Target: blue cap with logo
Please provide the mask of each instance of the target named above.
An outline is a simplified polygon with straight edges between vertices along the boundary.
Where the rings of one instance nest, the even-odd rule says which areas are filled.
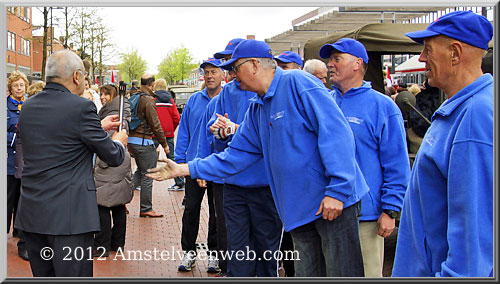
[[[221,61],[218,59],[214,58],[210,58],[206,60],[201,64],[200,63],[200,68],[204,69],[206,65],[211,65],[215,67],[220,67]]]
[[[244,39],[240,38],[236,38],[231,40],[230,40],[225,49],[225,50],[219,52],[214,54],[214,56],[216,59],[220,59],[224,58],[225,55],[231,55],[236,47],[240,42],[244,41]]]
[[[291,51],[286,51],[275,57],[273,58],[282,62],[287,63],[293,62],[297,64],[302,67],[303,67],[303,61],[300,56],[296,53]]]
[[[342,53],[347,53],[362,59],[364,63],[368,64],[369,58],[366,49],[362,43],[354,39],[350,38],[341,38],[336,42],[332,44],[327,44],[323,45],[320,49],[319,54],[321,58],[326,59],[330,58],[332,51],[336,50]]]
[[[254,40],[255,39],[243,40],[245,41],[240,42],[233,52],[231,59],[227,61],[219,66],[224,69],[229,70],[231,69],[231,65],[236,61],[241,58],[273,58],[272,51],[268,44],[262,41]]]
[[[486,17],[476,14],[471,11],[455,11],[442,16],[429,25],[425,30],[405,33],[406,36],[418,43],[423,44],[424,38],[440,35],[444,35],[479,48],[487,50],[489,41],[490,41],[493,35],[493,27]]]

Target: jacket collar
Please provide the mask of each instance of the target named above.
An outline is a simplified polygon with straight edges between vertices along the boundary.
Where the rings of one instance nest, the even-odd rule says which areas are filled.
[[[349,89],[344,95],[343,97],[348,97],[358,95],[363,93],[367,90],[372,88],[371,86],[371,82],[363,80],[363,84],[359,87]],[[334,95],[342,97],[342,94],[338,88],[333,85],[332,84],[332,88],[335,92]]]
[[[43,91],[45,91],[49,89],[58,91],[63,92],[67,92],[71,93],[66,87],[58,83],[56,83],[50,82],[52,83],[47,83]]]
[[[492,84],[493,77],[488,73],[481,76],[472,83],[467,86],[461,90],[449,99],[444,102],[433,115],[431,118],[431,122],[435,119],[436,115],[444,116],[448,116],[457,108],[464,102],[482,90],[486,86],[489,84]]]

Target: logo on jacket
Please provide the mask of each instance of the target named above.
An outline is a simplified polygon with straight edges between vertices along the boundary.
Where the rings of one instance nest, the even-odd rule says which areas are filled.
[[[425,135],[425,139],[426,143],[430,145],[431,147],[434,144],[435,140],[435,138],[429,133]]]
[[[276,113],[272,115],[271,114],[271,119],[274,120],[276,120],[283,117],[285,112],[286,111],[280,111]]]
[[[356,124],[360,124],[365,120],[355,117],[347,117],[345,118],[349,121],[347,122],[351,122]]]

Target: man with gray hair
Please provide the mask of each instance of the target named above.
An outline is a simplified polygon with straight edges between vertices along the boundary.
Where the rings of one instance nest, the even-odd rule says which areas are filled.
[[[119,126],[118,115],[106,117],[102,125],[97,115],[95,105],[90,101],[79,96],[84,92],[85,71],[82,61],[76,54],[68,50],[64,50],[55,53],[48,58],[46,69],[46,78],[47,84],[43,91],[24,103],[18,125],[24,158],[21,193],[15,227],[23,231],[29,252],[31,269],[34,277],[91,277],[93,273],[92,248],[94,233],[100,230],[92,161],[93,153],[112,167],[120,165],[124,161],[127,138],[125,130],[115,132],[111,138],[104,130],[115,129]]]
[[[303,70],[313,75],[319,79],[320,79],[323,84],[327,84],[327,76],[328,72],[326,64],[322,61],[317,59],[310,59],[305,62]]]

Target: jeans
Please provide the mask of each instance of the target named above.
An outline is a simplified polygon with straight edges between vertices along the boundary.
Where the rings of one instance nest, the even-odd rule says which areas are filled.
[[[11,225],[11,221],[15,221],[17,209],[17,205],[19,201],[20,195],[21,179],[17,179],[14,175],[7,175],[7,233],[9,233]],[[18,249],[19,252],[27,249],[23,233],[21,230],[17,230],[17,235],[19,239],[17,243]]]
[[[182,220],[181,246],[183,251],[187,252],[191,251],[196,252],[196,241],[199,230],[200,214],[201,204],[206,190],[207,194],[207,198],[209,209],[209,218],[207,242],[208,249],[214,252],[217,248],[217,232],[216,225],[215,208],[213,198],[213,193],[212,182],[207,182],[207,189],[200,188],[195,180],[186,175],[185,199],[186,197],[185,207]]]
[[[140,213],[146,213],[152,211],[152,188],[153,180],[147,177],[146,176],[148,169],[155,168],[157,164],[157,155],[156,148],[152,145],[145,146],[133,144],[127,144],[134,158],[137,165],[138,170],[134,175],[134,186],[137,186],[140,180],[141,191],[140,192]]]
[[[299,260],[295,260],[295,277],[364,277],[364,270],[358,230],[360,207],[359,202],[349,207],[344,208],[341,215],[336,219],[332,221],[325,220],[321,217],[307,224],[301,226],[290,231],[292,235],[294,246],[299,255]]]
[[[169,153],[167,156],[167,158],[173,161],[175,161],[175,156],[174,152],[175,152],[174,142],[174,138],[172,137],[166,137],[167,144],[169,148]],[[175,179],[174,177],[175,185],[176,185],[182,188],[185,184],[184,179],[183,177],[176,177]],[[156,148],[158,148],[159,144],[158,140],[154,137],[152,139]]]
[[[244,252],[245,256],[239,258],[233,257],[227,260],[227,277],[278,277],[278,259],[272,257],[279,248],[282,232],[282,224],[276,209],[273,199],[271,191],[269,187],[245,188],[225,183],[224,186],[224,213],[226,221],[227,235],[227,250],[234,255],[238,253]],[[247,250],[255,252],[255,259],[250,255],[246,254]]]
[[[227,260],[221,254],[227,251],[227,233],[224,212],[223,203],[224,205],[223,197],[223,193],[224,185],[222,184],[213,183],[213,192],[215,208],[216,217],[217,245],[218,258],[219,262],[219,267],[223,273],[227,273]]]

